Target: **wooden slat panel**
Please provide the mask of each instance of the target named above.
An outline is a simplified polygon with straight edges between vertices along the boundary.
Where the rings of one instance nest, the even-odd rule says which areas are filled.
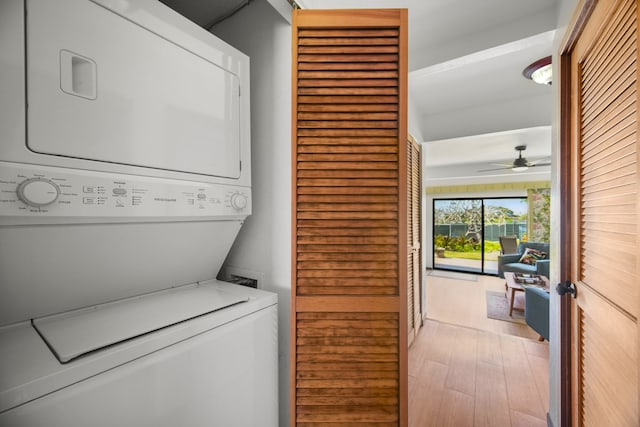
[[[618,56],[619,51],[623,50],[620,44],[620,40],[624,37],[625,34],[629,34],[633,25],[634,13],[630,8],[622,8],[613,18],[610,22],[608,31],[596,41],[589,61],[582,64],[584,70],[587,70],[587,75],[582,78],[588,87],[596,86],[598,82],[594,77],[595,75],[606,74],[607,68],[619,68],[618,66],[614,67],[610,67],[612,56]],[[611,55],[615,48],[616,55]]]
[[[330,200],[334,203],[368,203],[370,200],[370,196],[364,195],[363,196],[357,195],[311,195],[305,194],[299,196],[298,201],[301,203],[328,203]],[[386,195],[376,195],[376,200],[380,203],[393,203],[397,205],[397,196],[393,195]]]
[[[360,179],[375,178],[389,178],[394,179],[398,177],[397,171],[388,169],[384,170],[374,170],[367,169],[363,170],[336,170],[332,175],[333,177],[338,178]],[[306,170],[300,170],[298,174],[299,178],[321,178],[327,175],[324,170],[316,170],[308,169]],[[301,194],[316,194],[314,193],[308,193],[309,188],[301,189]],[[325,193],[328,194],[348,194],[347,190],[340,193]],[[366,193],[357,193],[361,195]],[[375,193],[378,194],[385,194],[383,193]]]
[[[601,62],[593,62],[585,63],[583,69],[586,73],[583,81],[586,85],[585,94],[589,95],[599,92],[604,92],[606,86],[611,84],[610,76],[617,70],[627,70],[632,64],[635,59],[633,55],[635,39],[635,34],[631,31],[616,33],[615,40],[618,45],[617,51],[615,56],[611,56],[611,50],[600,51],[601,58],[592,58],[592,60],[596,59]],[[599,79],[594,81],[594,76],[599,74]],[[627,18],[633,19],[631,16]]]
[[[397,87],[397,79],[299,79],[299,88],[303,87],[308,88],[318,87],[319,88],[325,87],[334,88],[338,88],[342,87],[346,88],[369,87]]]
[[[368,63],[351,63],[347,62],[331,63],[325,63],[316,62],[312,63],[298,63],[298,70],[310,70],[314,71],[327,70],[338,71],[342,70],[349,71],[353,71],[390,70],[397,70],[397,64],[392,62]]]
[[[342,211],[353,212],[360,212],[367,209],[369,212],[376,211],[384,211],[386,212],[397,211],[398,208],[397,203],[359,203],[361,204],[338,202],[336,203],[298,203],[298,210],[301,212],[305,211],[328,212]]]
[[[342,262],[336,261],[299,261],[300,268],[309,270],[320,269],[338,270],[345,269],[351,270],[357,268],[364,270],[385,269],[397,269],[398,265],[397,262],[389,262],[371,261],[367,262],[359,261],[346,261]],[[335,275],[340,276],[342,272],[334,272],[327,273],[331,278]]]
[[[612,20],[610,33],[599,42],[582,67],[582,90],[581,97],[583,130],[589,128],[590,132],[583,132],[581,144],[581,197],[586,202],[620,197],[637,199],[637,166],[636,129],[637,125],[636,80],[636,32],[631,30],[635,17],[635,12],[629,8]],[[615,263],[618,267],[613,273],[610,268],[616,252],[613,248],[616,244],[633,243],[637,238],[637,218],[635,209],[628,209],[624,215],[618,215],[593,209],[593,205],[584,203],[581,213],[583,238],[581,280],[603,295],[611,295],[612,303],[636,317],[637,279],[634,266]],[[617,52],[615,61],[611,61],[610,57],[613,48]],[[593,244],[594,239],[602,244]]]
[[[364,116],[369,117],[369,112],[386,112],[384,113],[392,112],[396,113],[398,110],[396,104],[352,104],[342,103],[340,104],[299,104],[298,109],[298,118],[308,119],[312,113],[320,114],[321,113],[351,113],[357,116]],[[305,141],[303,140],[299,141],[299,145]],[[397,114],[395,114],[393,118],[397,118]],[[394,144],[393,142],[389,142],[389,144]],[[369,140],[364,141],[368,142]]]
[[[323,286],[327,287],[331,286],[344,287],[356,287],[362,284],[362,277],[351,278],[342,276],[341,277],[329,278],[324,277],[320,278],[298,278],[297,282],[299,286]],[[397,278],[390,278],[374,277],[372,278],[367,278],[366,282],[368,287],[393,287]]]
[[[587,425],[635,426],[639,415],[637,397],[637,380],[633,381],[638,376],[638,365],[637,342],[631,337],[638,337],[635,333],[635,322],[627,318],[614,308],[609,306],[589,291],[581,296],[584,300],[580,311],[581,350],[581,368],[583,379],[580,390],[582,401],[583,421],[588,421]],[[611,372],[619,372],[621,375],[611,375]],[[601,323],[606,318],[606,325]]]
[[[301,37],[299,40],[299,46],[325,45],[332,46],[336,46],[347,45],[351,46],[364,45],[362,46],[371,45],[386,45],[397,46],[398,42],[397,35],[396,36],[386,37],[320,37],[314,38],[307,36]]]
[[[585,123],[582,132],[583,138],[590,140],[600,134],[595,133],[610,123],[612,119],[621,115],[621,111],[627,110],[629,107],[634,105],[635,101],[635,94],[636,92],[634,87],[629,87],[620,95],[620,99],[615,108],[606,112],[602,117],[602,121],[594,121]]]
[[[399,373],[397,361],[394,357],[398,350],[398,326],[397,313],[298,313],[297,349],[299,356],[314,356],[311,360],[299,360],[296,373],[297,405],[297,419],[317,422],[382,421],[397,422],[398,395],[392,391],[399,386]],[[355,358],[344,359],[352,354]]]
[[[304,105],[306,109],[306,104],[317,105],[319,109],[320,106],[329,105],[334,105],[333,109],[343,104],[364,104],[368,105],[377,104],[383,104],[383,112],[388,107],[385,105],[394,105],[397,110],[399,98],[398,96],[349,96],[345,94],[341,94],[336,96],[298,96],[298,105]],[[307,111],[305,110],[297,110],[300,111]]]
[[[380,87],[376,86],[368,87],[359,87],[345,87],[341,88],[335,87],[302,88],[298,88],[298,94],[303,95],[397,95],[398,91],[397,87]]]
[[[584,112],[586,121],[594,119],[603,112],[606,107],[617,98],[619,98],[629,86],[633,84],[635,77],[634,62],[622,73],[612,78],[611,82],[605,87],[603,92],[599,93],[600,97],[585,101],[585,105]]]
[[[364,138],[354,137],[333,137],[329,138],[315,137],[300,137],[298,140],[298,148],[303,148],[300,146],[309,145],[342,146],[348,147],[351,149],[357,149],[361,146],[385,146],[392,147],[397,149],[397,138],[393,137],[368,137]]]
[[[351,63],[385,63],[383,62],[392,63],[397,63],[400,57],[396,54],[364,54],[360,55],[352,54],[338,54],[312,55],[308,54],[306,55],[300,55],[298,58],[300,62],[305,62],[314,63],[318,62],[325,63],[346,62]]]
[[[395,228],[339,228],[319,227],[315,228],[307,227],[301,227],[298,232],[298,236],[356,236],[360,237],[365,236],[394,236],[397,234]],[[397,255],[395,254],[389,254],[389,256],[394,257]],[[354,254],[352,255],[356,256],[359,254]]]
[[[617,117],[616,120],[611,120],[612,126],[607,127],[605,131],[600,135],[591,139],[583,139],[583,152],[586,162],[593,158],[593,159],[597,159],[598,153],[612,142],[622,141],[628,138],[628,136],[634,132],[633,128],[635,121],[635,116],[632,114],[626,117]]]
[[[344,153],[357,154],[365,152],[368,153],[397,153],[398,151],[396,146],[384,145],[370,145],[366,146],[356,145],[343,146],[329,145],[323,145],[320,144],[316,145],[299,145],[297,152],[300,153]]]
[[[584,156],[591,157],[597,156],[599,152],[607,146],[607,142],[612,138],[618,141],[626,139],[630,133],[633,123],[634,117],[633,104],[620,111],[614,111],[608,110],[609,117],[603,117],[602,120],[595,121],[600,127],[597,132],[589,136],[585,135],[583,140]],[[635,98],[635,90],[630,95]]]
[[[357,230],[372,228],[376,230],[390,228],[396,228],[398,225],[397,220],[377,220],[364,223],[362,221],[348,220],[335,220],[333,221],[321,220],[298,221],[298,228],[301,229],[306,227],[331,228],[343,227]],[[363,233],[367,233],[364,230]]]
[[[298,113],[298,120],[307,120],[321,121],[328,121],[335,120],[333,121],[360,120],[374,121],[383,120],[396,120],[398,116],[396,112],[362,112],[346,113],[342,112],[338,113],[334,112],[324,112],[320,113],[314,112],[309,112],[305,113]],[[348,122],[345,124],[349,124],[352,122]]]
[[[347,29],[333,28],[319,29],[299,28],[298,37],[303,40],[306,38],[312,38],[317,37],[325,39],[333,37],[346,39],[359,38],[393,37],[398,37],[399,33],[398,29],[388,28],[390,29],[376,28],[375,30],[361,29],[355,31]]]
[[[370,137],[390,137],[388,136],[397,137],[398,135],[398,129],[332,129],[298,129],[297,136],[320,137],[355,137],[359,136]]]
[[[297,185],[301,187],[353,187],[351,186],[358,187],[358,186],[365,187],[390,187],[397,188],[398,183],[398,179],[337,179],[328,178],[324,179],[298,179]]]
[[[397,218],[397,212],[386,212],[360,211],[358,212],[299,212],[297,215],[297,219],[321,220],[324,219],[328,220],[339,219],[351,220],[354,219],[366,220],[389,219],[393,219]]]
[[[420,290],[421,286],[421,256],[420,252],[421,230],[421,153],[418,145],[411,137],[408,142],[407,150],[408,164],[408,190],[407,194],[408,200],[408,209],[407,213],[408,229],[407,237],[408,251],[408,257],[407,262],[409,267],[407,272],[408,280],[408,315],[410,319],[408,323],[410,328],[409,341],[411,343],[413,339],[417,334],[422,323],[421,296]]]
[[[372,53],[376,54],[387,53],[398,53],[398,48],[397,43],[388,45],[376,45],[362,44],[359,46],[331,45],[329,41],[331,39],[325,39],[323,45],[311,46],[307,45],[298,47],[298,51],[300,55],[301,61],[305,61],[302,58],[304,54],[327,55],[325,54],[353,54]]]
[[[341,71],[327,70],[299,71],[298,76],[301,79],[383,79],[381,78],[388,79],[389,78],[394,79],[398,79],[398,73],[396,68],[388,70],[379,70],[353,71],[339,70]]]
[[[322,165],[326,162],[346,162],[336,165],[341,169],[376,169],[382,166],[397,166],[398,155],[394,154],[389,154],[367,153],[366,146],[363,151],[359,153],[327,153],[319,154],[315,153],[309,154],[298,154],[299,168],[304,169],[312,168],[309,164],[301,162],[309,162],[312,164],[320,163]],[[373,163],[374,162],[389,162],[389,164]],[[326,167],[317,167],[313,169],[323,169]]]
[[[572,424],[588,426],[593,425],[637,426],[640,419],[638,396],[638,323],[640,294],[638,271],[638,147],[637,134],[638,118],[637,103],[638,13],[636,0],[603,0],[595,3],[594,10],[577,42],[571,57],[572,120],[577,126],[572,130],[573,194],[570,205],[572,210],[571,225],[573,260],[570,278],[576,283],[577,297],[572,304],[572,382],[574,406]]]
[[[406,310],[400,310],[400,301],[407,297],[404,288],[407,235],[400,232],[407,211],[404,200],[398,197],[405,185],[405,147],[399,145],[406,132],[406,56],[406,30],[400,24],[406,21],[406,12],[388,11],[310,11],[294,11],[294,131],[293,168],[294,172],[293,255],[293,289],[294,323],[292,341],[292,421],[298,426],[327,423],[342,425],[406,425],[406,359]],[[349,21],[348,29],[335,26]]]

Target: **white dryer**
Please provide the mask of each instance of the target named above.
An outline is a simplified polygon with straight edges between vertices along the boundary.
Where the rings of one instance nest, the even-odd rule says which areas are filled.
[[[3,65],[0,105],[0,426],[277,426],[277,303],[275,294],[222,282],[215,279],[242,225],[251,212],[249,113],[249,58],[154,0],[5,0],[0,3],[0,61]]]

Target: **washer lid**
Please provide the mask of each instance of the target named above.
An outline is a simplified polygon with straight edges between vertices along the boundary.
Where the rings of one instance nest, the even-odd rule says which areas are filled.
[[[33,320],[33,325],[61,363],[65,363],[88,353],[182,322],[240,303],[249,301],[248,297],[232,295],[208,286],[191,285],[173,289],[126,299],[92,307]]]

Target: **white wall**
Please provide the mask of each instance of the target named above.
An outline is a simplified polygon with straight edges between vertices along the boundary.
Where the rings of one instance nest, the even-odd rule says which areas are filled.
[[[289,426],[289,354],[291,271],[291,216],[291,183],[290,179],[291,159],[291,138],[290,134],[291,112],[291,28],[289,23],[264,0],[255,0],[237,14],[214,28],[213,33],[251,57],[251,106],[253,215],[248,218],[225,262],[225,266],[247,271],[262,279],[261,288],[278,293],[279,303],[279,378],[280,426]]]
[[[422,132],[426,141],[452,138],[535,127],[540,126],[548,126],[550,120],[548,95],[539,95],[539,96],[523,98],[490,104],[486,104],[439,114],[429,115],[422,115],[420,123]]]
[[[409,70],[412,71],[430,66],[476,52],[535,35],[545,31],[554,30],[555,16],[555,10],[548,8],[526,18],[516,19],[502,25],[493,26],[485,30],[471,34],[462,30],[462,36],[456,39],[451,39],[443,43],[434,44],[430,39],[426,38],[410,46],[409,57]]]
[[[408,95],[408,131],[410,135],[414,137],[414,139],[419,143],[423,143],[424,139],[421,128],[420,118],[414,102],[410,92]]]

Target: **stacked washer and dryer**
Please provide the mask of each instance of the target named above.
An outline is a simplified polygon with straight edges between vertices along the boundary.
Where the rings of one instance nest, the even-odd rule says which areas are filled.
[[[1,0],[0,5],[0,341],[0,426],[277,426],[277,303],[275,294],[214,280],[246,217],[251,213],[249,106],[249,58],[154,0]]]

